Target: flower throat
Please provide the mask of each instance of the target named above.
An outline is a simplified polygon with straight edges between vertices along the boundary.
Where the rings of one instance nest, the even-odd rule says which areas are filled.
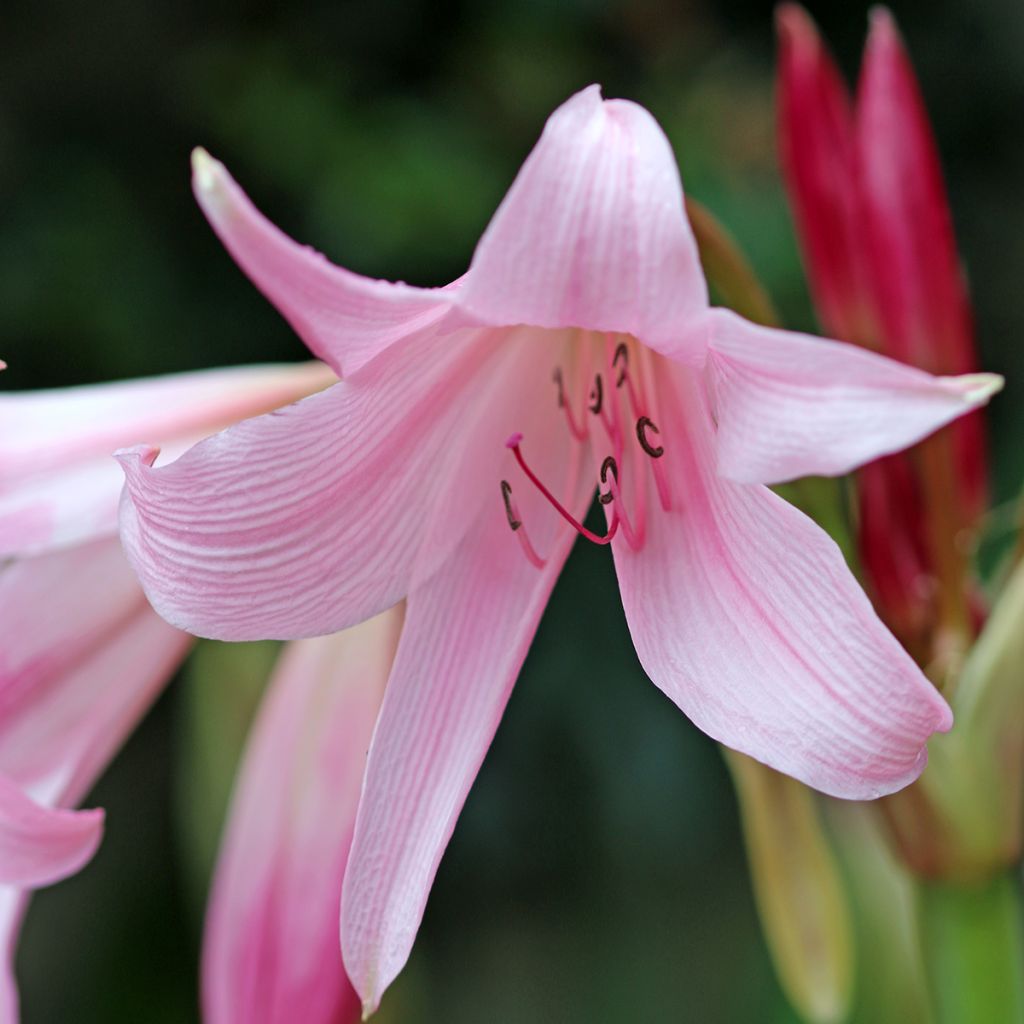
[[[612,506],[607,531],[602,536],[588,529],[571,514],[530,467],[522,451],[523,434],[516,432],[506,442],[524,475],[564,520],[589,542],[607,546],[621,530],[626,542],[635,550],[643,546],[646,527],[646,488],[637,459],[642,455],[651,467],[660,503],[665,512],[672,508],[667,476],[659,462],[665,451],[657,439],[661,433],[649,414],[651,410],[643,369],[643,348],[632,338],[616,341],[616,335],[604,335],[603,354],[604,370],[591,375],[589,364],[595,347],[581,338],[587,364],[577,379],[583,379],[586,387],[578,414],[566,386],[566,377],[561,366],[554,368],[552,378],[557,390],[557,406],[564,411],[567,428],[572,439],[580,445],[589,441],[594,424],[611,450],[600,465],[598,499],[603,506]],[[538,568],[545,568],[548,559],[539,554],[531,540],[507,479],[500,481],[502,497],[509,526],[516,535],[528,560]],[[619,472],[632,469],[632,514],[627,513]],[[639,451],[626,449],[635,442]],[[615,382],[606,388],[605,380]]]

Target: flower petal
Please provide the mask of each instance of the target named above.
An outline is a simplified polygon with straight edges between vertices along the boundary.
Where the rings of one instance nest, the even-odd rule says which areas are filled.
[[[523,323],[547,327],[575,327],[635,334],[653,347],[692,362],[702,362],[704,339],[690,330],[693,317],[707,307],[707,293],[696,244],[684,213],[682,187],[670,144],[648,111],[624,100],[602,101],[598,86],[591,86],[568,100],[549,118],[543,133],[481,239],[456,299],[460,309],[492,325]]]
[[[298,1019],[308,1024],[339,1024],[360,1019],[360,1003],[343,969],[338,934],[338,917],[342,885],[369,744],[401,628],[401,606],[342,633],[292,643],[285,648],[248,745],[235,792],[208,913],[203,962],[204,1019],[210,1024],[287,1024]]]
[[[451,306],[452,293],[439,289],[424,289],[362,277],[329,263],[324,256],[291,240],[259,212],[221,164],[200,148],[193,151],[193,187],[197,199],[215,231],[240,267],[280,312],[316,356],[327,362],[339,376],[350,376],[400,338],[425,328],[442,317]]]
[[[410,338],[385,352],[358,375],[277,414],[250,420],[203,442],[172,464],[153,470],[139,453],[122,453],[128,487],[122,515],[122,540],[152,603],[168,621],[197,634],[225,639],[288,638],[336,632],[394,605],[445,560],[485,500],[494,502],[505,438],[532,422],[536,406],[553,406],[549,366],[567,340],[524,329],[511,332],[468,332]]]
[[[191,638],[167,625],[149,608],[124,559],[115,538],[91,546],[15,563],[0,571],[0,770],[46,806],[74,806],[85,794],[186,653]]]
[[[214,370],[79,387],[0,394],[0,556],[33,554],[116,533],[118,499],[124,477],[110,457],[114,449],[138,442],[159,443],[175,454],[226,424],[288,403],[328,385],[336,378],[322,363],[313,363]]]
[[[939,378],[851,345],[755,325],[724,309],[711,313],[711,335],[708,371],[718,429],[717,442],[720,472],[735,480],[751,483],[776,483],[808,475],[839,475],[880,456],[906,448],[957,417],[981,405],[1002,387],[1002,378],[992,373]]]
[[[18,935],[28,900],[28,893],[23,889],[11,886],[0,886],[0,1024],[18,1024],[20,1018],[19,1011],[19,996],[13,964]]]
[[[539,571],[526,560],[505,518],[498,494],[441,572],[409,596],[405,624],[373,740],[342,897],[342,945],[346,968],[368,1014],[376,1009],[382,995],[408,958],[440,859],[496,729],[552,587],[575,536],[531,488],[515,484],[517,505],[536,547],[548,557],[546,568]],[[582,516],[594,487],[578,475],[585,453],[582,446],[570,452],[567,438],[537,451],[534,469],[550,482],[565,480],[566,506]],[[558,437],[551,427],[541,437]],[[510,480],[522,480],[509,469]]]
[[[699,727],[714,738],[833,796],[870,799],[903,787],[920,775],[926,760],[925,741],[934,731],[948,729],[952,719],[946,703],[880,622],[829,537],[811,521],[767,489],[727,481],[715,474],[712,423],[698,378],[681,367],[662,376],[661,412],[666,468],[679,481],[672,491],[681,497],[671,513],[649,516],[646,545],[636,553],[616,540],[615,557],[625,612],[640,660],[650,677]]]
[[[48,885],[77,871],[91,858],[100,841],[103,825],[103,810],[73,811],[46,808],[32,800],[13,782],[0,774],[0,883],[26,887]]]

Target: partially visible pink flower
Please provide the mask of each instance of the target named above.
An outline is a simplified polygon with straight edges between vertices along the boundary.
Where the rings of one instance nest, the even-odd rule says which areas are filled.
[[[840,473],[911,443],[988,399],[1001,383],[990,375],[938,378],[848,345],[756,326],[710,307],[670,145],[651,116],[632,102],[603,100],[592,86],[556,110],[480,242],[467,275],[437,291],[360,278],[291,241],[259,214],[219,163],[197,151],[194,181],[199,203],[236,260],[342,382],[280,413],[242,423],[158,469],[145,449],[121,454],[127,478],[121,537],[155,607],[181,628],[220,638],[307,637],[352,626],[407,598],[406,618],[373,740],[343,892],[342,943],[348,973],[370,1013],[408,956],[440,858],[497,725],[547,599],[577,531],[612,548],[628,625],[646,672],[704,731],[831,794],[865,799],[898,789],[921,773],[927,736],[950,725],[949,708],[877,618],[827,534],[764,486],[810,473]],[[592,499],[599,480],[608,532],[592,535],[580,523]]]
[[[125,559],[115,530],[121,475],[110,453],[122,443],[148,438],[164,442],[172,455],[232,421],[288,402],[327,384],[333,377],[320,363],[290,367],[249,367],[77,388],[0,394],[0,956],[0,1023],[17,1021],[17,992],[11,969],[15,940],[29,889],[50,883],[79,869],[94,852],[102,829],[102,811],[73,812],[188,651],[192,638],[167,624],[151,609]]]
[[[402,609],[396,608],[340,634],[294,642],[285,648],[250,738],[239,774],[208,911],[203,963],[203,1003],[205,1024],[339,1024],[360,1019],[361,1004],[345,973],[339,949],[338,918],[342,886],[366,756],[401,627]]]
[[[977,368],[971,312],[956,245],[937,152],[916,81],[891,14],[883,8],[874,9],[855,104],[806,11],[794,4],[779,7],[779,149],[812,289],[822,325],[831,333],[937,374],[973,373]],[[981,413],[972,413],[946,428],[949,445],[949,479],[933,489],[952,524],[929,543],[929,521],[939,514],[923,490],[921,471],[907,456],[895,456],[864,467],[860,474],[860,553],[877,605],[898,634],[912,647],[934,617],[937,544],[947,547],[974,527],[987,502],[987,462]]]

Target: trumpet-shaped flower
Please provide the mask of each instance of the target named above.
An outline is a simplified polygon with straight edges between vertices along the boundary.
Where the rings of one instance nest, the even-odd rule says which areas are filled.
[[[0,395],[0,956],[0,1023],[14,1024],[18,1013],[12,961],[18,927],[30,889],[55,881],[79,869],[93,854],[102,833],[103,812],[74,810],[186,654],[192,638],[169,625],[152,611],[125,559],[115,532],[121,475],[110,454],[120,444],[146,437],[164,441],[170,456],[185,449],[201,437],[245,415],[273,408],[327,384],[333,376],[320,363],[293,367],[251,367],[76,388]]]
[[[986,400],[1000,382],[991,376],[935,377],[848,345],[756,326],[710,306],[671,148],[650,113],[625,100],[604,101],[592,86],[556,110],[476,249],[469,272],[445,289],[424,289],[366,279],[331,265],[266,222],[220,164],[199,150],[193,164],[198,201],[234,258],[342,382],[277,414],[248,421],[198,445],[171,465],[156,469],[147,450],[126,451],[122,538],[151,601],[170,622],[199,634],[227,638],[312,636],[345,628],[407,598],[405,622],[374,734],[343,891],[342,944],[348,973],[370,1012],[408,956],[440,858],[498,723],[556,577],[578,532],[612,549],[628,626],[647,674],[698,726],[717,739],[835,795],[866,799],[904,786],[922,771],[928,735],[951,725],[948,707],[875,615],[830,538],[765,486],[811,473],[836,474],[909,444]],[[596,487],[607,519],[604,534],[581,524]]]

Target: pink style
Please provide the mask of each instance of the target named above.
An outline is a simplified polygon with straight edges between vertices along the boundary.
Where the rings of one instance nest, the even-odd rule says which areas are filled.
[[[671,146],[649,112],[590,87],[557,109],[479,243],[467,274],[446,288],[426,289],[360,278],[290,240],[260,216],[221,165],[199,150],[194,161],[196,197],[233,257],[342,382],[276,414],[249,420],[201,443],[169,466],[152,467],[152,450],[123,451],[122,541],[154,607],[173,624],[201,635],[232,639],[311,636],[346,628],[406,599],[405,619],[371,746],[342,895],[342,950],[351,981],[371,1013],[408,957],[440,858],[497,726],[557,575],[578,532],[611,547],[627,620],[641,662],[653,681],[706,733],[831,795],[872,798],[909,784],[925,766],[927,737],[952,724],[948,706],[880,622],[828,536],[766,486],[808,474],[837,474],[904,447],[987,400],[1002,383],[991,374],[939,378],[849,345],[757,326],[710,306]],[[607,519],[607,536],[581,528],[596,489]]]

